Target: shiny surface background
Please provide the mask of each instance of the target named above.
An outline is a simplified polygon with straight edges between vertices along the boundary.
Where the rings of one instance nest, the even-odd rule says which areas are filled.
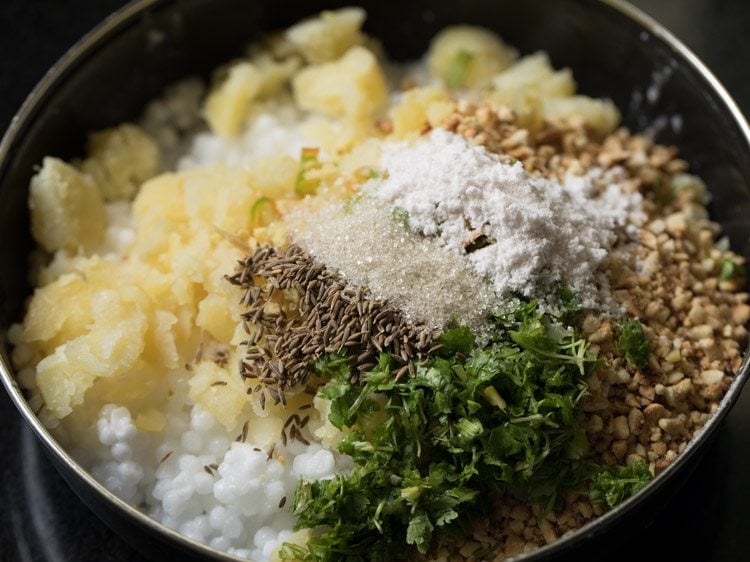
[[[53,469],[29,429],[25,428],[4,393],[0,393],[0,502],[0,560],[79,561],[126,561],[143,559],[134,553],[88,511]],[[688,483],[681,497],[669,504],[642,536],[634,536],[629,547],[613,552],[609,560],[655,559],[708,560],[750,560],[750,528],[744,511],[750,503],[750,489],[745,480],[750,471],[750,390],[748,386],[718,438]],[[0,4],[0,129],[4,129],[28,92],[53,62],[77,39],[123,2],[116,0],[3,0]],[[746,113],[750,113],[750,38],[745,31],[750,23],[750,2],[743,0],[638,0],[634,2],[663,23],[699,55],[716,74]]]

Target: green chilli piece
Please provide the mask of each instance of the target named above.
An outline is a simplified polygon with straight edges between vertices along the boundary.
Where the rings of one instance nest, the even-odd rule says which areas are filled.
[[[303,148],[301,152],[300,166],[295,185],[295,192],[297,196],[314,195],[319,184],[319,180],[312,179],[308,179],[307,175],[309,171],[321,167],[318,160],[319,148]]]
[[[255,201],[250,210],[250,217],[251,227],[256,228],[266,226],[279,219],[280,215],[275,206],[272,200],[267,197],[262,197]]]
[[[450,88],[458,88],[464,86],[472,62],[474,58],[474,54],[468,51],[463,50],[459,50],[450,64],[445,74],[445,83]]]

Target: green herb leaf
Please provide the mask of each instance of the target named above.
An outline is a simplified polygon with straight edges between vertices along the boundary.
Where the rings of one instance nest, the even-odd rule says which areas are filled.
[[[467,355],[471,352],[475,342],[475,336],[467,326],[460,326],[448,330],[440,337],[439,342],[444,347],[441,351],[441,355],[450,356],[460,353]]]
[[[410,519],[407,529],[406,536],[406,544],[416,545],[418,549],[421,553],[425,553],[431,539],[434,527],[427,515],[421,514]]]
[[[593,477],[589,495],[591,502],[611,508],[638,492],[651,481],[652,476],[645,461],[642,460],[627,466],[607,465],[599,467]]]
[[[617,344],[617,348],[631,365],[639,369],[643,368],[648,364],[648,360],[650,348],[650,342],[646,337],[643,331],[643,327],[639,321],[635,320],[626,322],[620,327],[620,335]]]
[[[337,448],[354,459],[354,470],[325,481],[299,483],[292,506],[300,527],[315,530],[305,554],[313,561],[354,560],[394,560],[413,556],[407,545],[425,553],[437,533],[449,532],[452,527],[484,513],[488,504],[477,499],[502,490],[524,495],[548,509],[560,499],[563,491],[579,486],[584,477],[585,436],[578,424],[578,403],[586,388],[584,381],[596,363],[575,330],[559,324],[559,319],[539,312],[536,301],[522,301],[514,311],[496,319],[496,334],[489,346],[477,349],[474,335],[464,326],[445,331],[439,356],[432,356],[417,365],[415,376],[396,380],[392,371],[400,364],[384,353],[375,368],[361,374],[360,382],[352,383],[349,360],[342,356],[327,356],[316,362],[312,370],[329,381],[318,391],[318,396],[331,400],[331,423],[351,430]]]
[[[395,207],[392,212],[392,219],[397,223],[404,226],[408,226],[409,217],[409,213],[407,210],[400,207]]]
[[[731,259],[726,258],[721,260],[720,265],[720,280],[724,281],[743,278],[746,278],[747,274],[745,267],[741,264]]]

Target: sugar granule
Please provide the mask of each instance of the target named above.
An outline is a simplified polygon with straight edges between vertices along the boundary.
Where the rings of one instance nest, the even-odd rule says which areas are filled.
[[[329,267],[336,270],[352,284],[366,286],[375,298],[385,299],[402,310],[407,320],[442,330],[453,318],[480,332],[485,328],[486,314],[497,299],[490,284],[474,271],[468,262],[433,239],[417,236],[394,217],[391,209],[376,200],[365,198],[347,208],[331,206],[311,216],[300,212],[291,218],[293,240]]]

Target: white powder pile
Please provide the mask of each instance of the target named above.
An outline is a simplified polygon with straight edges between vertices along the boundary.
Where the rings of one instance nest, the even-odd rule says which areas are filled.
[[[629,214],[640,206],[640,195],[622,193],[616,185],[610,186],[599,196],[590,178],[572,178],[564,183],[530,177],[519,162],[514,165],[501,164],[497,156],[467,142],[464,138],[437,128],[428,137],[414,143],[392,143],[384,146],[381,165],[387,172],[384,180],[371,182],[367,188],[370,193],[409,213],[409,226],[418,233],[438,239],[456,254],[466,254],[475,271],[490,279],[498,293],[519,292],[528,296],[544,296],[558,284],[572,288],[584,306],[596,307],[608,302],[605,283],[599,271],[616,239],[615,228],[628,224]],[[481,235],[491,244],[467,254],[464,247]]]
[[[475,273],[466,261],[434,240],[416,236],[401,222],[393,217],[393,211],[376,200],[366,197],[349,208],[327,207],[311,217],[301,212],[291,219],[294,240],[321,262],[337,271],[351,283],[368,287],[373,296],[385,299],[402,310],[409,322],[420,322],[440,330],[453,318],[480,332],[484,326],[486,314],[496,299],[490,284]]]

